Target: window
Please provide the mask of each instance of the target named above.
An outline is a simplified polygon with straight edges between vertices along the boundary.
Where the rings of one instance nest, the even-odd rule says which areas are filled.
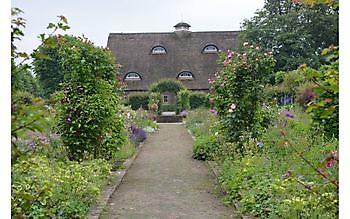
[[[177,78],[180,80],[193,80],[194,78],[192,73],[188,71],[184,71],[180,73]]]
[[[167,53],[165,48],[161,46],[156,46],[152,48],[152,50],[151,54],[157,55],[162,54],[166,54]]]
[[[165,95],[163,97],[163,103],[168,103],[168,97],[169,96]]]
[[[139,73],[134,72],[130,72],[128,73],[127,73],[124,79],[124,81],[136,81],[141,80],[141,77]]]
[[[218,53],[218,48],[214,45],[208,45],[205,47],[204,48],[202,52],[205,53]]]

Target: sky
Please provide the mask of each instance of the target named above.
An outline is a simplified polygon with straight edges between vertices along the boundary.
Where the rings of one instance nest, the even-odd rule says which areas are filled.
[[[17,43],[20,51],[30,52],[41,43],[37,37],[40,33],[49,32],[45,29],[50,22],[54,23],[58,21],[57,15],[64,15],[68,20],[69,25],[71,29],[67,31],[68,34],[79,35],[83,34],[98,46],[106,46],[109,33],[114,32],[171,32],[174,30],[173,26],[182,20],[191,25],[191,31],[228,31],[239,30],[243,20],[251,18],[257,10],[263,7],[264,0],[247,0],[243,1],[233,0],[127,0],[64,0],[57,1],[36,0],[11,0],[11,7],[18,7],[25,12],[21,15],[26,19],[25,35],[21,41]]]

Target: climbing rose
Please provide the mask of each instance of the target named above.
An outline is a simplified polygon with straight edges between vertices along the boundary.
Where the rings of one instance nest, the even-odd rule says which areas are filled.
[[[226,66],[229,64],[229,60],[225,59],[223,63],[225,67]]]

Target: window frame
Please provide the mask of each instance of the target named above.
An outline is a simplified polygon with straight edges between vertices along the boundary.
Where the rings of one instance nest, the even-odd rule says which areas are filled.
[[[140,73],[136,72],[128,72],[124,77],[124,81],[138,81],[142,80],[142,77]],[[133,77],[128,77],[128,76],[133,74],[138,76],[136,77],[137,76]]]
[[[192,72],[188,71],[184,71],[180,72],[177,76],[177,79],[180,80],[194,80],[195,77],[194,76]],[[186,73],[190,75],[182,75]]]
[[[202,49],[202,53],[207,54],[217,54],[219,51],[218,47],[214,44],[208,44]],[[213,47],[216,49],[214,50],[205,50],[209,47]]]
[[[163,102],[164,104],[168,104],[169,102],[169,96],[167,95],[163,95]]]
[[[167,54],[167,51],[164,46],[158,45],[153,47],[152,47],[151,51],[151,55],[163,55]],[[154,50],[158,48],[161,48],[162,50],[162,52],[155,52]]]

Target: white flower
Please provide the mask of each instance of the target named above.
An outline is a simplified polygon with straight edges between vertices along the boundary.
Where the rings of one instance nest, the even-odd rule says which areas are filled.
[[[247,42],[245,42],[244,41],[243,46],[246,46],[250,44]]]
[[[236,109],[236,105],[233,103],[230,105],[230,109],[235,110]]]

